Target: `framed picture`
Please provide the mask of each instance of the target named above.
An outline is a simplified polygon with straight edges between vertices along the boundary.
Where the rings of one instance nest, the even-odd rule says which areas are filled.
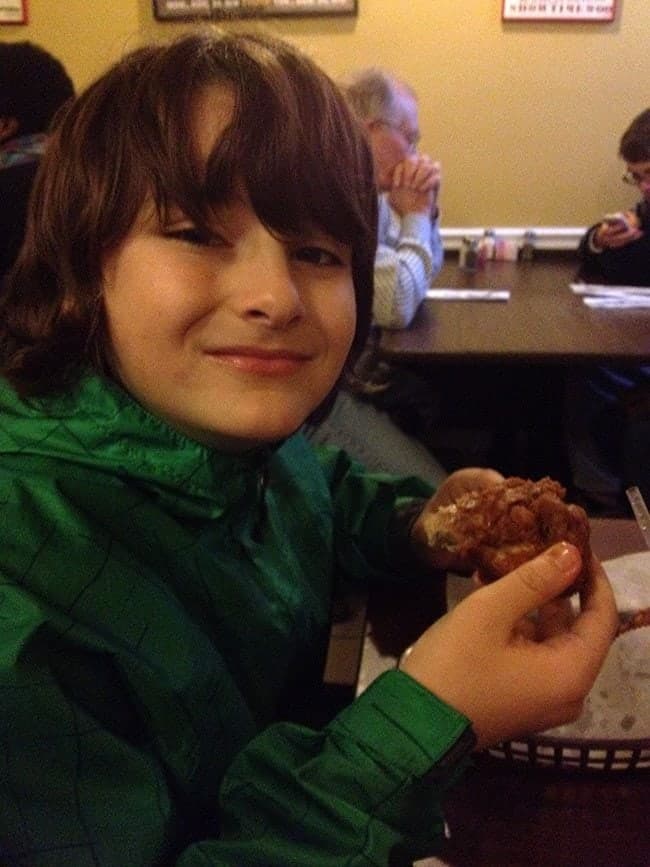
[[[27,0],[0,0],[0,24],[26,24],[28,20],[27,15]]]
[[[154,0],[154,13],[157,20],[175,20],[193,18],[231,19],[235,18],[342,15],[357,15],[357,0]]]
[[[502,20],[531,21],[581,21],[604,22],[613,21],[615,17],[617,0],[502,0]]]

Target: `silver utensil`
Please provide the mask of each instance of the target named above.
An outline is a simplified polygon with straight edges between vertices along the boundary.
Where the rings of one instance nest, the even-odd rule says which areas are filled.
[[[650,549],[650,513],[641,492],[637,486],[631,486],[626,489],[626,495],[629,501],[641,533],[648,548]]]

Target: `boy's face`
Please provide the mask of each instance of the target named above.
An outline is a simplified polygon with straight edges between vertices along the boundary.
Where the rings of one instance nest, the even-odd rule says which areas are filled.
[[[278,241],[260,223],[243,192],[235,201],[215,212],[211,234],[205,238],[180,211],[170,213],[164,225],[160,225],[152,203],[143,207],[127,238],[103,260],[104,296],[116,375],[127,390],[150,411],[194,439],[234,453],[280,439],[294,432],[323,400],[338,379],[352,343],[356,320],[350,249],[327,236],[313,232],[289,241]],[[197,98],[194,127],[200,152],[206,156],[231,117],[232,95],[223,87],[209,87]]]

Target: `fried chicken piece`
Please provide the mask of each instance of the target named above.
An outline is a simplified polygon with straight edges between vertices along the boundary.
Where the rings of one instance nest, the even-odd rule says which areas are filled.
[[[460,561],[477,570],[481,581],[490,582],[504,575],[559,541],[566,541],[577,546],[583,556],[583,570],[567,593],[575,592],[585,578],[590,563],[589,526],[587,515],[581,507],[565,503],[566,490],[557,482],[547,477],[536,482],[512,476],[500,484],[463,494],[454,504],[439,507],[436,511],[424,516],[423,523],[429,545],[434,548],[453,551]]]

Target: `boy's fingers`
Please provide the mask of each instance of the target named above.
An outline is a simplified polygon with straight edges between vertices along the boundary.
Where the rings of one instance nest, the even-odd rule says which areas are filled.
[[[540,607],[537,620],[539,628],[538,633],[539,637],[545,639],[555,635],[564,633],[571,627],[575,619],[575,617],[570,599],[563,598],[553,600]]]
[[[562,541],[491,584],[487,585],[480,590],[483,605],[490,607],[496,620],[501,620],[506,628],[510,629],[515,622],[528,613],[559,596],[576,578],[582,566],[580,554],[576,547]]]
[[[603,659],[616,635],[619,623],[619,617],[613,592],[602,565],[593,557],[588,579],[585,587],[581,592],[581,616],[575,621],[572,631],[592,647],[598,648]]]

